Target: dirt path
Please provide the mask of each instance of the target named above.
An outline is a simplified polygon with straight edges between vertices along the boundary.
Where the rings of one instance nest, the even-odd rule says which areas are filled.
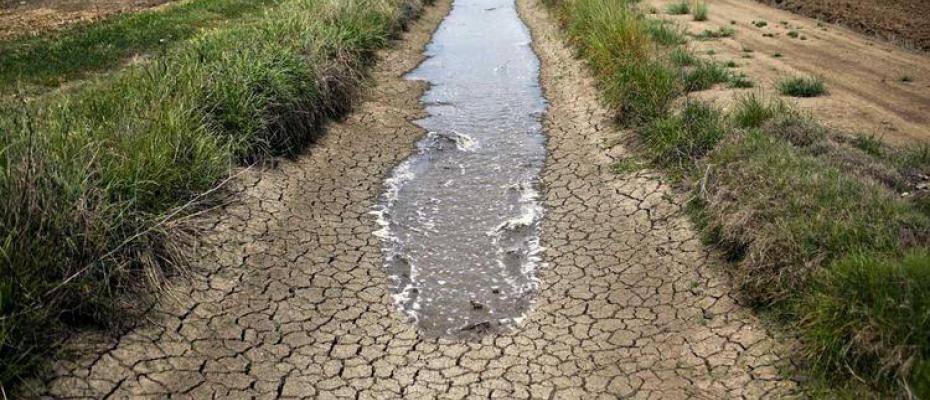
[[[61,28],[78,23],[91,21],[111,15],[142,10],[161,5],[173,0],[23,0],[0,0],[0,40],[25,33],[37,33]]]
[[[730,26],[736,31],[733,37],[707,41],[692,40],[694,47],[702,53],[712,50],[716,59],[723,61],[734,60],[738,66],[737,71],[745,72],[757,87],[740,91],[760,90],[767,94],[777,95],[776,84],[780,79],[798,76],[819,76],[825,78],[828,96],[791,100],[802,109],[810,111],[828,126],[851,133],[875,134],[894,144],[930,142],[930,55],[915,53],[868,37],[837,25],[820,24],[815,20],[751,1],[733,0],[718,0],[709,2],[709,21],[693,22],[691,15],[677,16],[666,15],[666,7],[673,0],[652,0],[644,3],[644,7],[654,6],[660,13],[656,16],[679,21],[693,34]],[[724,106],[732,100],[732,90],[722,89],[697,93],[700,98],[719,99]],[[755,26],[754,22],[765,21],[765,26]],[[789,36],[791,31],[798,32],[796,39]]]
[[[272,170],[243,177],[239,202],[226,208],[205,241],[204,278],[181,290],[178,301],[164,301],[143,325],[115,341],[87,339],[74,345],[89,355],[76,362],[58,362],[55,377],[41,388],[49,396],[228,398],[252,397],[357,398],[459,398],[472,397],[585,399],[596,398],[747,398],[780,397],[794,390],[795,384],[778,376],[783,351],[747,311],[734,304],[712,256],[706,253],[685,217],[679,214],[681,200],[653,173],[616,176],[607,170],[612,158],[626,150],[603,146],[612,134],[607,113],[599,107],[591,81],[534,0],[520,0],[520,9],[533,32],[550,109],[545,119],[549,156],[543,175],[546,213],[542,244],[547,248],[536,305],[522,325],[509,334],[485,336],[479,343],[421,338],[394,307],[382,262],[375,218],[369,213],[382,190],[382,179],[413,150],[413,143],[424,133],[409,121],[423,114],[418,100],[424,88],[400,78],[422,59],[421,51],[449,6],[445,0],[434,7],[411,29],[401,47],[383,53],[370,93],[347,120],[333,126],[306,155]]]

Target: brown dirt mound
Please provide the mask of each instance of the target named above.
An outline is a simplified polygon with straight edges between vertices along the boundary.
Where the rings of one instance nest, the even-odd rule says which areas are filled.
[[[908,48],[930,51],[930,1],[922,0],[886,0],[882,1],[868,0],[759,0],[762,2],[806,16],[847,26],[861,32],[877,36]]]
[[[37,33],[57,29],[77,23],[90,21],[110,15],[128,12],[133,12],[167,3],[172,0],[13,0],[0,0],[0,40],[27,33]]]

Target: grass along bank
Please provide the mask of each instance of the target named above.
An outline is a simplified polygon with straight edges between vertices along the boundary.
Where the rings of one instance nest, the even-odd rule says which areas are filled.
[[[24,105],[11,99],[0,100],[0,294],[0,383],[9,386],[46,356],[64,328],[86,325],[107,325],[120,320],[125,311],[115,300],[126,290],[169,273],[174,257],[171,222],[197,211],[190,203],[197,202],[240,163],[300,150],[326,119],[346,111],[377,49],[385,46],[419,10],[420,0],[285,0],[252,24],[230,24],[203,33],[148,62],[93,81],[69,91],[51,94]]]
[[[728,113],[706,103],[685,99],[682,107],[673,106],[688,93],[725,83],[732,87],[751,87],[753,82],[715,62],[697,57],[684,46],[688,36],[674,24],[646,18],[635,0],[543,0],[563,25],[568,38],[590,66],[601,87],[603,100],[616,112],[619,125],[636,133],[632,144],[651,165],[666,172],[694,194],[688,209],[707,239],[730,255],[733,281],[743,299],[798,333],[803,359],[818,378],[808,387],[812,394],[826,396],[867,396],[930,397],[930,302],[930,262],[926,249],[930,232],[926,192],[919,189],[930,167],[930,151],[925,147],[909,150],[888,147],[871,137],[834,133],[777,98],[745,94]],[[816,96],[828,92],[823,82],[815,78],[784,81],[780,92],[790,96]],[[696,36],[698,41],[738,34],[731,27]],[[672,14],[690,13],[695,4],[677,1],[667,10]],[[714,9],[701,9],[703,17]],[[629,169],[621,164],[618,173]]]
[[[179,3],[140,12],[112,16],[99,21],[73,26],[57,32],[49,32],[38,35],[24,35],[0,42],[0,93],[9,93],[16,90],[18,85],[46,87],[56,87],[67,81],[85,76],[90,72],[97,72],[123,65],[131,55],[161,51],[170,44],[186,40],[206,28],[219,27],[223,22],[240,23],[237,19],[257,13],[281,0],[187,0]]]

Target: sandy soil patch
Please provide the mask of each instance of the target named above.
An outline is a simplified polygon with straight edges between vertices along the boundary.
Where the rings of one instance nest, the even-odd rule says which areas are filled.
[[[789,100],[800,108],[811,112],[830,127],[849,132],[874,134],[891,143],[899,144],[930,141],[930,56],[906,50],[836,25],[832,25],[758,3],[738,0],[723,0],[709,1],[709,20],[702,22],[693,21],[691,15],[673,16],[667,14],[666,7],[671,0],[652,0],[644,3],[646,8],[653,7],[659,12],[655,16],[678,21],[692,34],[724,27],[734,28],[735,34],[731,37],[703,41],[692,37],[691,46],[698,53],[724,62],[733,60],[736,64],[735,71],[744,73],[757,84],[754,90],[777,96],[776,83],[781,79],[798,76],[819,76],[825,79],[829,93],[821,97]],[[732,90],[711,90],[691,95],[716,101],[725,107],[732,101]]]

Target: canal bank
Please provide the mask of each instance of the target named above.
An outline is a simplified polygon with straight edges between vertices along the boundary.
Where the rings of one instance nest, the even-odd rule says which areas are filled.
[[[73,347],[85,356],[58,364],[44,391],[51,395],[129,396],[313,398],[610,398],[776,398],[791,393],[795,384],[780,377],[782,348],[747,310],[735,304],[713,256],[705,251],[687,220],[677,213],[682,201],[657,174],[646,172],[620,176],[608,173],[608,165],[626,150],[609,144],[614,135],[607,112],[598,105],[596,90],[582,63],[574,58],[540,5],[522,0],[515,5],[531,32],[548,109],[541,122],[547,154],[541,173],[540,200],[545,209],[540,230],[542,252],[536,295],[525,318],[504,332],[492,332],[463,340],[425,336],[395,308],[390,269],[384,269],[383,241],[375,233],[383,228],[370,212],[379,205],[386,190],[383,180],[419,149],[415,144],[429,133],[412,122],[427,117],[420,99],[427,85],[403,79],[419,62],[432,32],[450,7],[442,0],[417,23],[395,49],[384,53],[372,77],[372,85],[347,120],[333,125],[307,153],[272,170],[247,172],[237,183],[237,201],[221,210],[203,242],[194,282],[180,285],[137,328],[117,338],[80,338]]]

